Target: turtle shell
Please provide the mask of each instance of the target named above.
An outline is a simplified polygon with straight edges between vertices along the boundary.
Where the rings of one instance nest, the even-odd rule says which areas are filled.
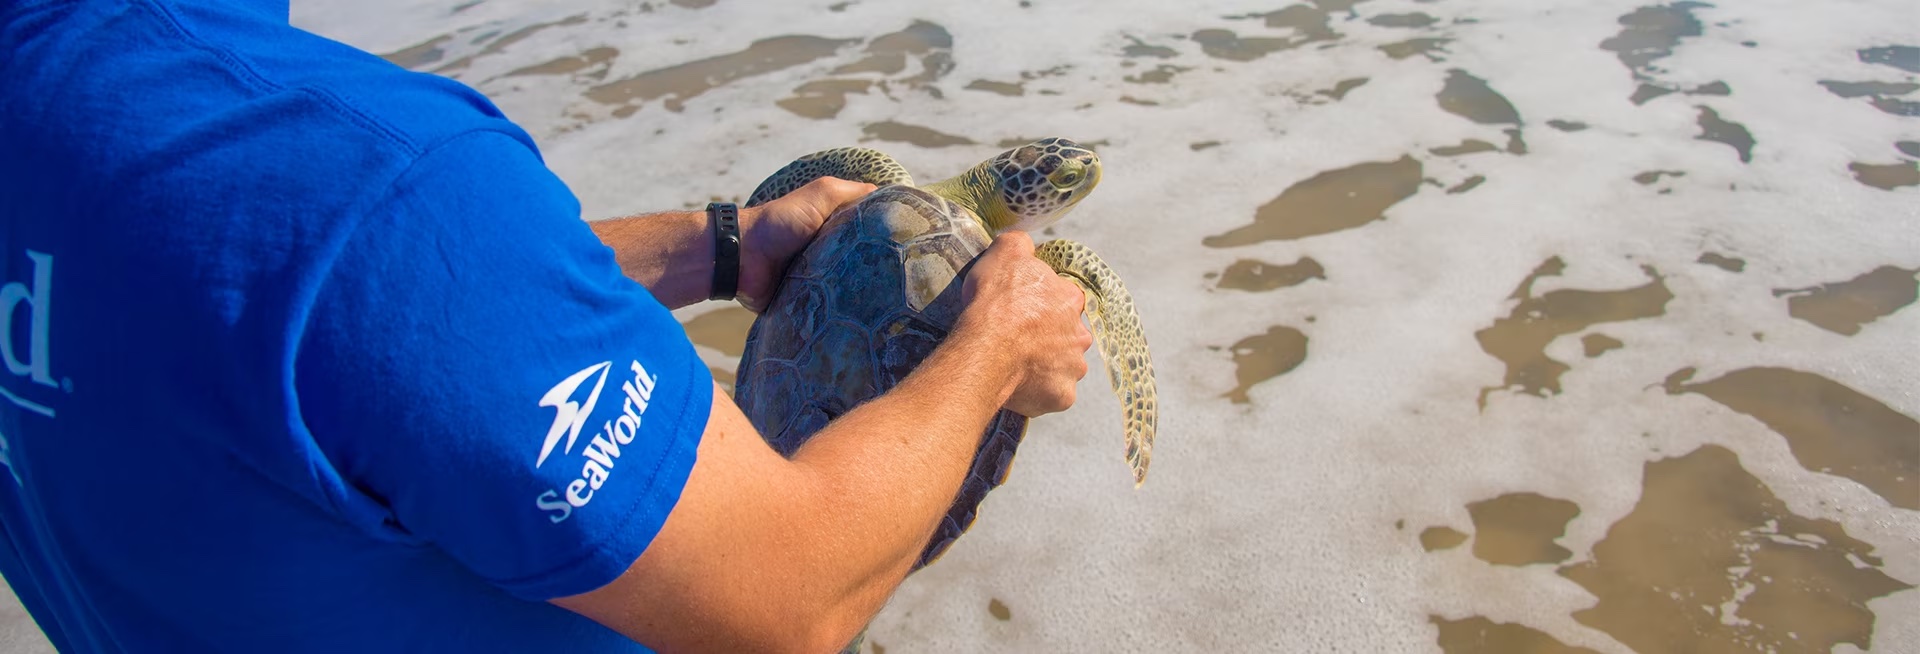
[[[908,186],[885,186],[836,213],[824,223],[813,243],[792,262],[777,293],[749,332],[736,377],[736,399],[750,421],[777,451],[788,457],[829,422],[862,403],[889,391],[919,365],[948,334],[961,310],[961,276],[968,265],[992,240],[970,211],[934,194]],[[920,557],[922,567],[938,557],[974,520],[978,505],[992,488],[1002,484],[1026,427],[1027,418],[1002,409],[990,422],[955,501]]]

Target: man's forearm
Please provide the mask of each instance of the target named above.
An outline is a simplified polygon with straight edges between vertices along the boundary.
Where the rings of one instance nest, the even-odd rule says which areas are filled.
[[[616,260],[624,273],[644,286],[667,307],[676,309],[706,300],[710,292],[714,259],[714,244],[711,224],[704,212],[663,212],[636,216],[608,219],[589,223],[595,234],[615,252]]]
[[[830,651],[844,645],[872,618],[910,569],[954,499],[992,414],[1004,407],[1032,416],[1070,407],[1091,339],[1079,322],[1082,293],[1033,256],[1031,240],[1017,232],[1000,236],[974,264],[961,289],[967,307],[945,342],[895,388],[833,420],[789,459],[772,450],[728,396],[715,393],[694,466],[676,505],[654,540],[626,573],[605,587],[552,601],[664,651]]]
[[[977,335],[985,331],[960,329],[911,375],[888,393],[858,407],[829,424],[791,458],[814,483],[809,510],[818,513],[812,523],[829,546],[815,550],[826,558],[819,562],[839,568],[822,579],[844,580],[840,588],[822,588],[828,605],[839,609],[827,618],[856,630],[873,616],[912,567],[954,499],[966,475],[984,429],[1016,385],[1017,364],[1001,348]]]

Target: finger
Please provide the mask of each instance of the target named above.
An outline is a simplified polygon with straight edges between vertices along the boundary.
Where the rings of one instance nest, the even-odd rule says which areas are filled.
[[[1055,274],[1054,283],[1049,290],[1055,297],[1059,305],[1071,307],[1075,315],[1079,315],[1084,312],[1088,299],[1087,294],[1081,287],[1066,276]]]

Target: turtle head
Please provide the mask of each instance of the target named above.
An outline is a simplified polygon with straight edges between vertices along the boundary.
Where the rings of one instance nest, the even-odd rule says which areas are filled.
[[[1101,160],[1093,151],[1065,138],[1047,138],[1000,154],[953,178],[927,185],[923,188],[963,205],[978,215],[993,236],[1010,229],[1035,231],[1054,222],[1090,193],[1101,180]]]
[[[1053,223],[1091,193],[1101,180],[1102,170],[1100,159],[1096,153],[1070,140],[1062,138],[1047,138],[1004,152],[981,165],[998,196],[982,204],[990,205],[982,216],[994,234],[1010,229],[1034,231]]]

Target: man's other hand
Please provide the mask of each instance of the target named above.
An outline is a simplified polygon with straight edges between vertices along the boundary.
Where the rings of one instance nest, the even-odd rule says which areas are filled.
[[[1080,317],[1086,301],[1083,291],[1034,256],[1035,244],[1024,232],[1003,232],[974,263],[964,282],[963,299],[966,305],[954,334],[975,338],[987,338],[1016,359],[1018,372],[1007,384],[1005,408],[1032,418],[1069,408],[1076,400],[1076,383],[1089,371],[1084,356],[1093,339]]]
[[[765,309],[792,259],[810,243],[823,223],[841,206],[865,196],[876,189],[875,185],[824,176],[770,202],[741,211],[742,241],[740,286],[737,295],[742,304],[757,314]]]

